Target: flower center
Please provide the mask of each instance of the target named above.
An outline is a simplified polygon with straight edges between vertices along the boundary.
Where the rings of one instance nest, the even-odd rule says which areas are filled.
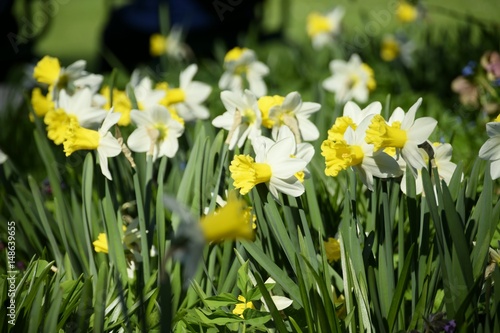
[[[347,169],[347,167],[361,164],[363,160],[364,156],[363,150],[360,146],[347,144],[345,140],[340,140],[335,142],[326,140],[321,144],[322,154],[325,158],[326,167],[325,172],[326,175],[336,177],[341,170]]]
[[[250,125],[254,123],[256,119],[256,115],[253,109],[245,109],[242,113],[242,122],[247,123]]]
[[[312,37],[322,33],[326,33],[332,30],[332,25],[328,18],[318,13],[312,13],[308,16],[307,31],[309,36]]]
[[[227,53],[224,58],[224,62],[239,61],[243,54],[247,49],[245,48],[236,47],[227,52]]]
[[[385,121],[381,115],[375,115],[372,120],[370,125],[366,132],[365,141],[369,144],[373,144],[376,151],[382,148],[390,147],[399,148],[403,148],[408,139],[406,131],[399,128],[401,124],[397,123],[390,127]]]
[[[336,118],[334,125],[332,126],[328,132],[328,140],[335,141],[344,139],[343,138],[344,134],[348,127],[351,127],[354,131],[357,127],[357,124],[348,116],[344,116]]]
[[[268,128],[272,128],[274,124],[274,120],[270,119],[269,117],[270,113],[270,109],[273,107],[282,105],[283,102],[285,98],[283,96],[276,95],[272,96],[264,96],[258,99],[258,106],[262,114],[262,125]]]
[[[156,140],[157,142],[161,142],[167,137],[168,133],[168,128],[165,124],[161,123],[155,123],[154,125],[154,129],[156,129],[158,134],[157,135]]]
[[[175,88],[171,89],[167,90],[166,100],[167,106],[171,105],[172,104],[180,103],[185,101],[185,93],[183,89],[179,88]]]
[[[272,169],[267,163],[255,163],[252,157],[248,155],[238,155],[234,157],[229,168],[232,177],[234,181],[233,184],[236,188],[239,188],[242,195],[247,194],[256,184],[268,182],[271,178],[272,174]]]

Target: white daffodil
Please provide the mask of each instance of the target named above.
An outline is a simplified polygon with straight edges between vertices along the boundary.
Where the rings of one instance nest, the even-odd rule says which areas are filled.
[[[6,163],[5,162],[8,158],[8,157],[1,149],[0,152],[0,164]]]
[[[278,192],[297,197],[301,195],[304,191],[304,187],[302,183],[295,175],[305,169],[307,162],[292,156],[296,151],[296,145],[293,137],[287,137],[276,142],[271,142],[262,136],[254,139],[252,143],[255,153],[255,161],[250,155],[236,155],[231,163],[229,170],[234,181],[233,184],[239,190],[242,195],[246,194],[256,185],[260,183],[265,183],[273,196],[278,199]]]
[[[341,29],[341,24],[345,11],[342,7],[338,6],[325,15],[315,12],[309,14],[307,18],[307,33],[312,40],[313,48],[319,49],[333,42],[335,37],[339,36]]]
[[[207,119],[210,115],[208,108],[202,104],[207,98],[211,92],[211,88],[208,84],[197,81],[193,81],[193,78],[196,73],[198,68],[196,64],[192,64],[185,69],[180,75],[180,88],[167,88],[166,95],[166,101],[167,107],[174,107],[180,117],[186,121],[190,121],[198,119]]]
[[[184,133],[184,126],[171,117],[169,110],[165,107],[161,105],[155,105],[143,111],[135,110],[131,110],[131,116],[132,122],[138,127],[131,134],[128,139],[127,144],[132,151],[139,152],[146,152],[153,157],[153,161],[162,156],[166,156],[172,158],[176,153],[178,149],[178,138]]]
[[[165,54],[169,57],[178,60],[182,60],[187,58],[189,49],[187,45],[183,42],[182,33],[182,28],[175,26],[171,28],[171,29],[167,37],[160,34],[153,34],[150,39],[150,54],[153,56],[159,56]]]
[[[355,130],[351,127],[346,128],[343,139],[333,141],[331,140],[325,140],[321,145],[322,154],[325,158],[325,175],[336,177],[340,171],[352,167],[369,190],[373,190],[373,177],[383,178],[396,177],[401,175],[401,171],[397,162],[390,156],[383,152],[374,152],[374,147],[366,142],[365,137],[366,131],[371,122],[373,115],[365,118]]]
[[[334,93],[336,102],[343,103],[353,99],[359,102],[363,103],[368,100],[369,92],[375,89],[376,83],[373,70],[367,64],[362,62],[360,57],[356,54],[353,54],[348,62],[341,60],[332,60],[330,63],[330,69],[332,73],[332,76],[323,81],[323,88],[328,91]]]
[[[400,59],[403,64],[408,67],[412,66],[413,62],[413,54],[416,48],[415,44],[412,40],[407,40],[403,37],[391,35],[387,35],[382,39],[381,46],[380,55],[383,61],[389,62]]]
[[[382,107],[381,103],[377,101],[370,104],[363,109],[361,109],[355,102],[349,101],[344,105],[343,114],[341,117],[337,117],[334,124],[328,131],[328,140],[334,141],[343,139],[344,134],[347,128],[350,127],[355,130],[359,125],[366,117],[375,115],[376,114],[380,114]]]
[[[437,121],[431,117],[423,117],[415,120],[415,115],[423,99],[419,98],[416,103],[412,106],[406,114],[400,124],[388,125],[381,115],[375,115],[372,119],[371,123],[366,133],[366,142],[374,145],[375,151],[385,148],[390,147],[396,148],[396,154],[400,154],[410,168],[414,176],[417,177],[417,169],[428,168],[421,154],[418,146],[427,140],[437,124]],[[400,113],[401,112],[398,107],[396,110]]]
[[[433,152],[433,158],[435,169],[438,172],[440,180],[444,180],[448,186],[457,166],[455,163],[451,162],[452,152],[452,146],[448,143],[440,144],[442,143],[435,143],[431,144],[430,141],[428,147],[432,148]],[[423,188],[422,172],[426,172],[426,170],[418,170],[418,174],[415,180],[416,190],[416,195],[423,193],[424,195]],[[407,195],[406,178],[406,172],[403,176],[401,183],[401,191]],[[421,155],[426,163],[426,165],[429,161],[429,157],[424,149],[420,148]],[[430,181],[434,182],[434,178],[432,176]],[[435,189],[436,184],[434,184]]]
[[[487,134],[490,138],[481,146],[479,153],[479,157],[482,159],[491,161],[490,168],[491,175],[492,179],[500,178],[500,122],[496,120],[494,122],[490,122],[486,124]],[[500,116],[496,118],[500,120]]]
[[[281,104],[271,107],[269,111],[269,121],[271,121],[273,125],[273,134],[283,125],[288,126],[294,134],[297,142],[301,142],[301,139],[308,141],[316,140],[319,136],[319,132],[316,126],[308,119],[311,114],[318,111],[321,107],[321,104],[310,102],[302,102],[301,95],[297,92],[292,92],[287,95]]]
[[[216,117],[212,122],[213,126],[225,129],[229,131],[226,141],[231,151],[236,146],[241,148],[247,138],[251,140],[261,135],[261,113],[258,107],[255,95],[250,90],[245,90],[243,95],[239,93],[230,91],[223,91],[221,94],[221,99],[227,111],[223,114]]]
[[[293,304],[293,300],[283,296],[273,295],[271,295],[271,298],[278,311],[281,311],[287,308]],[[271,288],[276,284],[275,280],[271,278],[269,278],[263,283],[266,285],[273,285]],[[270,312],[269,308],[263,297],[262,296],[261,301],[265,308],[267,312]],[[253,284],[256,285],[256,283]]]
[[[67,67],[62,67],[58,59],[50,56],[45,56],[36,65],[33,72],[33,76],[38,82],[46,84],[49,86],[49,92],[53,101],[58,100],[60,91],[64,90],[70,94],[73,94],[77,89],[88,88],[94,93],[98,90],[103,78],[101,75],[91,74],[85,71],[86,64],[86,60],[79,60],[75,62]]]
[[[140,72],[136,70],[132,73],[131,78],[129,84],[133,90],[138,109],[140,110],[144,110],[160,104],[160,101],[164,98],[166,93],[165,90],[153,88],[153,82],[148,76],[142,77],[141,76]]]
[[[122,150],[121,145],[115,137],[109,131],[111,127],[117,123],[121,115],[110,110],[107,114],[98,131],[88,129],[80,126],[76,119],[72,118],[69,125],[64,143],[64,151],[67,157],[69,156],[74,152],[78,150],[96,150],[102,174],[111,181],[112,179],[108,166],[108,162],[107,158],[117,156]]]
[[[224,60],[224,65],[225,71],[219,81],[219,88],[238,92],[242,92],[244,88],[244,79],[248,80],[248,89],[250,90],[258,97],[265,95],[267,91],[267,87],[263,79],[269,72],[269,68],[263,63],[257,60],[255,52],[247,48],[243,48],[235,47],[226,54]]]
[[[61,90],[56,104],[55,108],[49,110],[44,117],[44,121],[47,126],[47,135],[55,144],[59,144],[63,143],[71,119],[75,119],[81,127],[95,129],[100,125],[108,112],[104,109],[97,107],[93,104],[93,95],[89,88],[78,90],[72,95],[67,94],[65,90]]]

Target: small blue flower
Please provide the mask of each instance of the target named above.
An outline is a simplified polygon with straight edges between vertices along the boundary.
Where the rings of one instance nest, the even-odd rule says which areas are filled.
[[[462,75],[468,77],[466,76],[470,76],[474,74],[474,71],[477,65],[478,64],[474,61],[469,61],[466,66],[462,69]]]
[[[456,328],[456,324],[455,320],[450,320],[444,327],[444,332],[449,333],[454,333]]]

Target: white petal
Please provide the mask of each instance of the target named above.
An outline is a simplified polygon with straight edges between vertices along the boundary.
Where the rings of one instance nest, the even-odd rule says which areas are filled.
[[[299,109],[299,110],[296,111],[296,114],[305,117],[309,117],[312,113],[316,112],[321,109],[321,104],[313,102],[303,102]]]
[[[401,124],[401,129],[406,129],[411,128],[413,124],[415,119],[415,115],[418,109],[422,102],[422,98],[419,98],[409,110],[406,114],[404,119],[402,123]]]
[[[491,176],[493,180],[500,178],[500,160],[496,160],[496,161],[491,162],[490,169]]]
[[[233,124],[234,120],[234,114],[233,114],[229,112],[225,112],[224,114],[220,115],[213,119],[212,124],[215,127],[219,128],[223,128],[227,130],[230,130]]]
[[[479,153],[479,157],[486,160],[499,160],[500,158],[500,136],[496,136],[489,139],[484,143],[480,149]]]
[[[290,306],[293,302],[292,300],[286,297],[282,296],[271,296],[272,300],[274,303],[278,311],[284,310],[286,308]]]
[[[407,144],[403,147],[402,152],[403,157],[407,164],[411,167],[415,177],[416,177],[416,174],[417,170],[428,168],[421,154],[417,145]]]
[[[486,124],[487,134],[490,137],[500,135],[500,122],[490,122]]]
[[[108,162],[107,157],[101,154],[99,154],[99,150],[97,153],[101,170],[102,174],[107,178],[112,181],[112,177],[109,170],[108,166]]]
[[[285,98],[281,106],[282,109],[287,111],[291,111],[296,109],[302,102],[301,95],[297,92],[290,92]]]
[[[153,122],[151,118],[151,115],[149,111],[141,111],[133,109],[130,114],[131,119],[133,123],[137,126],[146,126],[152,124]]]
[[[243,110],[247,107],[246,106],[242,98],[241,93],[225,90],[227,91],[222,91],[220,96],[226,110],[236,109]]]
[[[349,117],[354,120],[355,119],[359,117],[358,115],[361,113],[361,109],[356,103],[352,101],[348,101],[344,106],[343,111],[343,116],[345,116]]]
[[[121,146],[116,138],[112,136],[111,132],[107,132],[103,137],[101,137],[98,148],[99,154],[104,156],[107,157],[113,157],[119,155],[121,152]]]
[[[185,89],[192,80],[198,69],[197,65],[195,64],[190,64],[185,70],[181,72],[180,77],[180,87],[184,89]]]
[[[305,190],[303,184],[296,178],[293,176],[285,180],[274,177],[272,177],[269,183],[269,188],[273,187],[280,192],[294,197],[298,197],[303,194]]]
[[[116,113],[112,111],[109,111],[106,116],[98,132],[102,135],[109,131],[110,128],[118,122],[121,117],[121,113]]]
[[[135,152],[145,152],[149,151],[151,144],[151,138],[149,137],[147,129],[144,127],[139,127],[131,133],[129,137],[128,136],[127,144],[130,149]]]
[[[211,93],[212,89],[209,85],[201,82],[194,81],[189,85],[185,92],[186,92],[186,100],[191,103],[194,103],[199,104],[205,101]]]
[[[285,159],[289,159],[292,154],[295,154],[296,146],[294,138],[289,137],[281,140],[277,142],[271,147],[267,153],[267,157],[270,164],[279,162]]]
[[[407,131],[408,139],[418,144],[422,143],[427,140],[434,130],[437,124],[437,120],[431,117],[424,117],[415,120],[412,127]]]
[[[299,122],[299,130],[304,141],[313,141],[319,138],[320,133],[316,126],[308,119],[304,118],[300,117],[302,118],[298,118]]]
[[[249,83],[249,87],[252,92],[258,97],[261,97],[267,94],[267,87],[264,81],[261,77],[255,77],[248,75],[247,78]]]
[[[307,163],[306,161],[296,158],[289,158],[278,163],[270,164],[272,169],[272,176],[277,178],[284,179],[291,177],[296,173],[302,171],[306,167]]]

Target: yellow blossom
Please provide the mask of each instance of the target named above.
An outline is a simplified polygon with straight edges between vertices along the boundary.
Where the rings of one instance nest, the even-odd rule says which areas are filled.
[[[338,261],[341,257],[340,244],[337,239],[331,237],[330,236],[326,242],[324,242],[324,243],[327,260],[330,262]]]
[[[229,168],[232,177],[234,181],[233,185],[237,188],[239,188],[242,195],[246,194],[256,185],[260,183],[264,183],[269,181],[272,175],[271,167],[265,163],[256,163],[250,155],[238,155],[234,157]]]
[[[391,37],[387,37],[382,40],[381,50],[380,55],[383,60],[387,62],[390,62],[394,60],[399,56],[400,52],[400,47],[399,43],[395,38]]]
[[[350,166],[358,165],[362,163],[364,156],[362,148],[357,145],[350,145],[344,140],[335,141],[325,140],[321,146],[322,154],[325,158],[325,162],[326,166],[325,171],[325,175],[336,177],[341,170],[345,170]]]
[[[233,310],[233,314],[237,315],[243,318],[243,312],[247,309],[255,309],[255,307],[252,302],[246,302],[246,298],[239,294],[238,299],[241,303],[237,303],[235,306],[235,309]]]
[[[156,57],[161,55],[165,53],[166,51],[167,42],[165,37],[162,35],[157,33],[150,36],[150,53],[151,55]]]
[[[101,253],[108,253],[108,244],[107,237],[105,233],[100,233],[99,232],[98,239],[92,243],[96,252]]]
[[[398,124],[394,124],[393,126],[389,126],[386,122],[383,117],[379,115],[375,115],[372,119],[372,121],[366,133],[366,143],[374,145],[374,150],[376,151],[382,148],[390,147],[399,148],[403,148],[408,139],[407,134],[405,130],[398,128],[401,126]]]
[[[44,96],[41,91],[42,90],[38,87],[37,87],[33,89],[32,93],[31,102],[33,109],[35,113],[38,117],[43,117],[48,111],[53,110],[54,110],[54,103],[49,96],[51,95]]]
[[[344,139],[343,138],[344,134],[348,127],[350,127],[355,130],[357,127],[357,125],[350,116],[343,116],[341,117],[337,117],[334,124],[328,131],[328,140],[332,141],[336,141]]]
[[[100,140],[100,135],[97,131],[84,128],[79,125],[77,119],[71,119],[66,136],[66,140],[64,142],[64,151],[66,156],[70,156],[74,152],[78,150],[94,150],[98,148]]]
[[[229,196],[227,204],[225,206],[218,209],[216,211],[201,218],[200,223],[200,227],[206,241],[209,242],[217,242],[228,239],[239,239],[254,240],[254,232],[252,215],[248,213],[248,208],[244,200],[236,197],[236,195]]]
[[[117,124],[120,126],[127,126],[131,123],[130,113],[132,109],[132,104],[130,100],[125,91],[120,90],[114,87],[112,97],[113,105],[110,104],[110,99],[111,95],[110,91],[109,86],[106,86],[101,89],[100,93],[106,98],[106,104],[104,105],[104,109],[109,110],[113,107],[114,112],[122,114]]]
[[[396,16],[400,21],[405,23],[412,22],[416,20],[418,16],[418,11],[417,7],[405,1],[400,1],[396,10]]]
[[[333,28],[331,21],[327,17],[316,12],[308,14],[307,21],[307,31],[308,35],[312,38],[319,34],[324,33],[329,33]]]
[[[53,57],[48,56],[44,56],[37,64],[34,69],[33,76],[38,82],[43,83],[50,85],[54,84],[58,79],[61,71],[61,67],[58,59]]]
[[[67,114],[63,109],[55,109],[53,110],[49,110],[45,116],[44,121],[47,126],[47,134],[48,138],[52,140],[56,145],[62,144],[66,138],[67,131],[69,127],[71,119],[77,119],[76,116]]]
[[[262,125],[268,128],[272,128],[275,122],[271,119],[269,117],[269,112],[272,107],[282,105],[283,101],[284,101],[285,97],[277,95],[273,95],[275,96],[264,96],[259,98],[258,101],[258,108],[260,109],[262,116]]]

